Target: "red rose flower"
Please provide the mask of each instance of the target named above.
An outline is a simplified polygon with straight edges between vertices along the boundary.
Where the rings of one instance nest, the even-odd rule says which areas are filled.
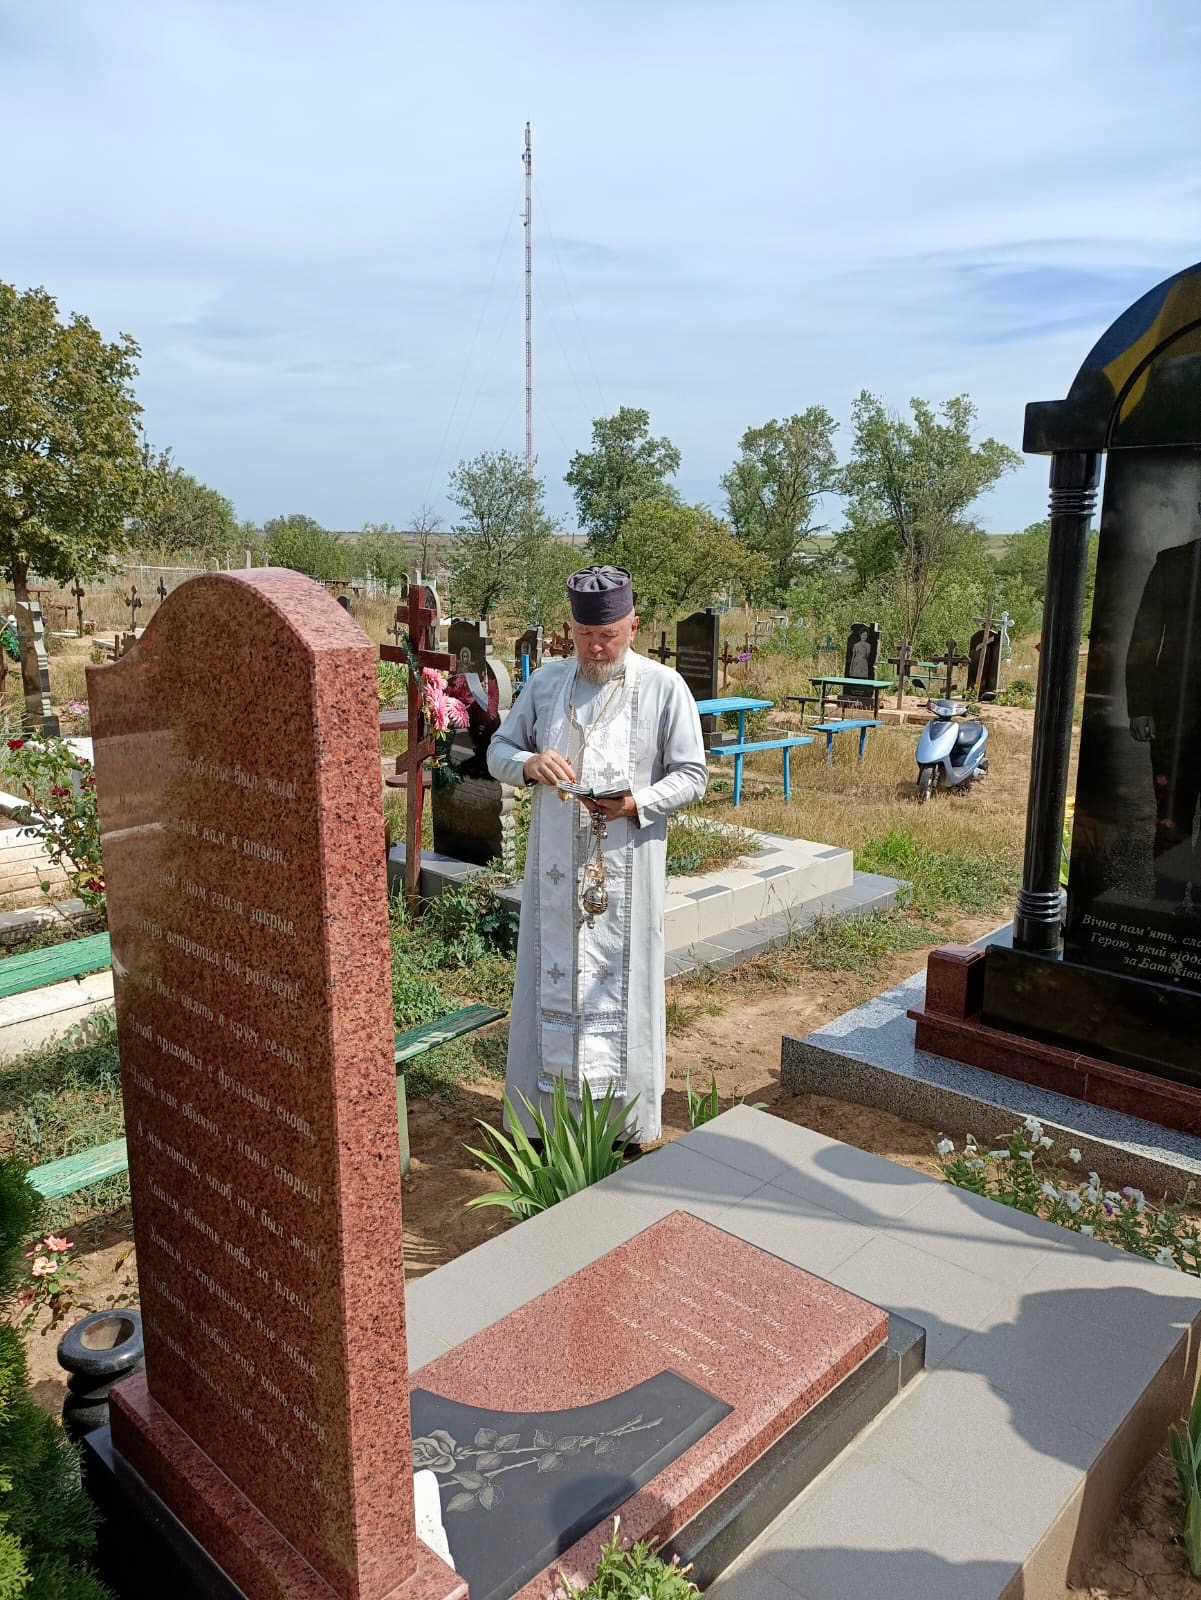
[[[12,738],[7,741],[8,748],[15,751],[21,749],[26,742],[24,738]]]

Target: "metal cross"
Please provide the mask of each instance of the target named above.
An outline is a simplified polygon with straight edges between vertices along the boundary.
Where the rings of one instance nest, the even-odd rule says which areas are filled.
[[[385,631],[395,640],[398,648],[405,631],[403,620],[405,613],[401,606],[397,606],[393,626]]]
[[[128,605],[131,611],[130,633],[136,632],[136,611],[141,608],[143,603],[139,595],[135,584],[131,584],[130,592],[125,598],[124,603]]]
[[[656,657],[664,664],[677,653],[667,645],[667,634],[664,629],[660,635],[659,645],[650,649],[647,653]]]
[[[903,640],[899,647],[897,656],[889,659],[889,663],[897,667],[898,671],[898,686],[897,705],[898,709],[902,708],[905,684],[910,674],[912,662],[909,640]]]
[[[556,888],[563,879],[565,875],[561,870],[556,863],[544,874],[552,881]]]
[[[75,585],[70,592],[76,601],[77,617],[77,628],[78,634],[81,638],[84,632],[83,621],[83,601],[85,597],[85,592],[77,576]]]
[[[553,983],[558,984],[566,974],[564,970],[559,968],[557,961],[551,969],[548,969],[548,975]]]
[[[942,657],[936,658],[937,664],[945,666],[947,670],[944,688],[944,696],[949,699],[954,693],[953,677],[955,667],[970,665],[970,658],[957,653],[957,645],[955,639],[948,639],[946,652]]]
[[[168,593],[164,579],[161,575],[155,591],[158,597],[160,605],[164,601]]]

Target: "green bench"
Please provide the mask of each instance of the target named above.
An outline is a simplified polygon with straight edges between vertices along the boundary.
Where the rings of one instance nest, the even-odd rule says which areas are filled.
[[[790,756],[793,748],[814,743],[811,737],[804,735],[795,735],[777,739],[753,741],[730,745],[715,745],[708,752],[709,756],[734,757],[734,769],[733,805],[737,807],[741,802],[744,757],[749,754],[778,749],[782,751],[784,800],[790,800]]]
[[[858,761],[861,765],[863,760],[867,735],[871,729],[882,725],[880,719],[846,719],[815,724],[811,724],[812,731],[824,733],[827,741],[827,764],[833,767],[833,747],[835,734],[846,732],[859,731]]]
[[[29,1169],[27,1178],[46,1200],[61,1198],[109,1177],[125,1173],[128,1163],[125,1139],[120,1139]],[[394,1035],[394,1061],[398,1068],[405,1062],[455,1038],[502,1019],[507,1013],[485,1005],[474,1005]],[[407,1176],[410,1164],[404,1071],[397,1071],[396,1092],[402,1175]]]
[[[7,998],[72,978],[78,978],[111,966],[111,947],[108,933],[100,933],[68,941],[58,945],[0,958],[0,998]]]

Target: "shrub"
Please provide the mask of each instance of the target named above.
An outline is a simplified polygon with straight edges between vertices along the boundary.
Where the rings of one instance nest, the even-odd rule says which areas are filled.
[[[690,1600],[701,1593],[685,1574],[692,1568],[680,1567],[677,1557],[669,1564],[664,1562],[657,1553],[658,1547],[650,1541],[638,1541],[624,1548],[620,1538],[620,1519],[615,1517],[612,1535],[602,1550],[596,1576],[586,1589],[578,1590],[567,1580],[563,1580],[570,1600]]]
[[[619,1170],[624,1162],[624,1128],[635,1103],[634,1099],[614,1113],[614,1091],[610,1088],[596,1107],[587,1081],[583,1082],[579,1115],[570,1110],[562,1078],[556,1080],[552,1101],[552,1121],[549,1127],[543,1112],[518,1093],[535,1124],[540,1149],[536,1148],[522,1126],[507,1095],[502,1103],[512,1136],[480,1121],[491,1149],[466,1148],[498,1175],[504,1187],[466,1202],[469,1208],[500,1205],[519,1218],[531,1217]]]
[[[0,1596],[35,1600],[108,1600],[108,1592],[84,1566],[94,1538],[94,1514],[80,1487],[76,1453],[52,1417],[37,1406],[28,1391],[28,1377],[20,1335],[8,1322],[0,1323]],[[0,1162],[0,1297],[10,1311],[16,1284],[26,1276],[21,1245],[34,1231],[41,1213],[40,1198],[28,1183],[21,1158],[10,1156]]]
[[[105,914],[105,893],[95,781],[91,762],[75,753],[63,738],[48,736],[9,738],[5,776],[29,803],[17,818],[24,824],[20,832],[40,839],[52,863],[66,873],[72,891],[92,911]],[[43,881],[39,887],[49,897],[51,883]]]

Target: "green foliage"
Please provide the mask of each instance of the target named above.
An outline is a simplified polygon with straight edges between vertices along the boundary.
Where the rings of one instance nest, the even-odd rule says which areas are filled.
[[[1197,1389],[1186,1425],[1169,1429],[1169,1447],[1179,1484],[1182,1501],[1181,1531],[1191,1572],[1194,1577],[1201,1577],[1201,1389]]]
[[[1003,584],[1004,603],[1015,617],[1013,632],[1016,637],[1039,627],[1044,596],[1049,553],[1050,524],[1047,519],[1030,525],[1020,533],[1007,536],[1003,554],[996,564],[996,571]],[[1090,625],[1099,543],[1094,531],[1089,537],[1083,626],[1086,632]]]
[[[978,849],[969,849],[962,841],[954,851],[940,849],[921,840],[906,827],[893,827],[882,835],[870,835],[856,846],[855,859],[858,870],[879,873],[908,881],[912,886],[912,907],[920,913],[936,914],[950,908],[966,912],[991,912],[1007,902],[1016,891],[1020,870],[1020,861],[982,843]]]
[[[814,970],[852,972],[866,978],[878,973],[881,963],[894,953],[927,946],[938,931],[922,920],[915,921],[900,911],[883,911],[848,920],[819,917],[803,932],[790,940],[790,948],[802,956],[807,966]]]
[[[0,282],[0,573],[23,588],[29,570],[60,583],[103,569],[109,556],[127,547],[126,521],[140,512],[148,484],[139,441],[139,408],[131,387],[139,348],[127,335],[107,344],[87,318],[78,315],[60,323],[56,301],[41,287],[22,292]]]
[[[685,1083],[686,1095],[690,1128],[695,1129],[716,1118],[721,1111],[719,1095],[715,1074],[711,1078],[711,1084],[708,1092],[702,1095],[693,1089],[689,1073]]]
[[[244,536],[230,501],[174,465],[170,448],[156,457],[147,446],[142,456],[150,485],[140,513],[130,524],[130,541],[141,550],[151,549],[166,556],[193,559],[219,558],[237,552]]]
[[[624,1547],[620,1537],[620,1519],[615,1517],[612,1535],[602,1549],[595,1579],[582,1591],[563,1579],[568,1600],[690,1600],[701,1593],[686,1575],[692,1568],[680,1566],[677,1557],[668,1565],[658,1554],[658,1546],[650,1541],[639,1541]]]
[[[633,506],[617,537],[608,543],[604,558],[633,572],[639,613],[651,618],[670,617],[708,605],[728,591],[741,595],[763,584],[767,563],[735,536],[728,525],[702,505],[686,505],[674,500],[659,499],[640,502]]]
[[[611,550],[636,504],[649,500],[675,501],[678,492],[666,481],[680,469],[680,452],[668,438],[651,438],[649,411],[624,405],[613,416],[594,419],[592,426],[592,450],[574,454],[564,479],[575,496],[579,525],[588,534],[592,556],[597,561],[611,561]]]
[[[885,578],[903,600],[902,637],[914,642],[923,638],[922,623],[934,594],[974,550],[977,558],[984,558],[983,540],[966,515],[975,501],[1021,461],[1016,452],[992,438],[973,443],[977,411],[965,394],[949,399],[937,411],[917,397],[911,401],[912,422],[889,412],[878,398],[864,391],[854,405],[854,441],[851,458],[842,475],[848,500],[847,526],[836,542],[841,553],[852,562],[862,584]]]
[[[632,1112],[637,1096],[616,1112],[612,1087],[595,1107],[589,1085],[583,1081],[579,1114],[570,1110],[562,1077],[555,1080],[550,1125],[540,1106],[536,1108],[519,1092],[520,1099],[534,1122],[541,1149],[534,1148],[506,1094],[503,1108],[512,1133],[507,1134],[480,1121],[490,1149],[467,1148],[499,1177],[504,1188],[469,1200],[468,1207],[500,1206],[522,1220],[548,1208],[619,1170],[624,1160],[625,1126]]]
[[[683,811],[675,814],[668,821],[666,872],[668,877],[712,871],[718,867],[730,864],[758,848],[754,836],[745,829],[718,824],[692,812]]]
[[[348,560],[353,563],[355,571],[369,576],[382,585],[386,595],[401,585],[408,572],[410,561],[410,552],[402,534],[388,524],[367,524],[348,553]]]
[[[14,791],[29,801],[17,818],[23,825],[21,833],[39,839],[52,863],[66,873],[72,892],[92,911],[104,915],[106,904],[95,781],[91,761],[75,753],[64,738],[44,735],[8,739],[3,775]],[[48,897],[52,891],[49,880],[39,886]]]
[[[518,562],[516,592],[513,603],[515,609],[529,624],[538,624],[548,630],[557,626],[567,614],[566,579],[581,566],[582,554],[570,540],[557,533],[544,529],[534,533],[525,543]]]
[[[449,496],[460,512],[454,528],[455,542],[450,561],[457,610],[462,614],[485,618],[504,602],[523,603],[523,584],[536,572],[543,581],[541,566],[551,559],[548,541],[555,538],[555,525],[544,509],[544,484],[513,451],[501,450],[461,461],[450,475]]]
[[[27,1372],[20,1336],[12,1325],[0,1324],[0,1596],[14,1600],[106,1600],[107,1592],[82,1565],[94,1541],[94,1513],[80,1486],[77,1455],[52,1417],[36,1406],[29,1392]],[[26,1179],[22,1158],[10,1154],[0,1161],[0,1283],[6,1303],[23,1274],[23,1246],[38,1225],[41,1201]]]
[[[269,520],[263,527],[267,557],[272,565],[290,568],[320,581],[344,580],[349,576],[348,549],[338,534],[325,529],[313,519],[300,513]]]
[[[740,441],[740,455],[721,481],[726,494],[729,518],[739,538],[763,556],[773,598],[785,594],[796,578],[798,558],[805,544],[817,530],[812,522],[820,496],[839,488],[839,472],[833,437],[837,426],[824,406],[810,406],[805,412],[746,430]]]
[[[408,676],[408,668],[404,663],[385,661],[377,661],[377,689],[381,709],[398,709],[407,706]]]

